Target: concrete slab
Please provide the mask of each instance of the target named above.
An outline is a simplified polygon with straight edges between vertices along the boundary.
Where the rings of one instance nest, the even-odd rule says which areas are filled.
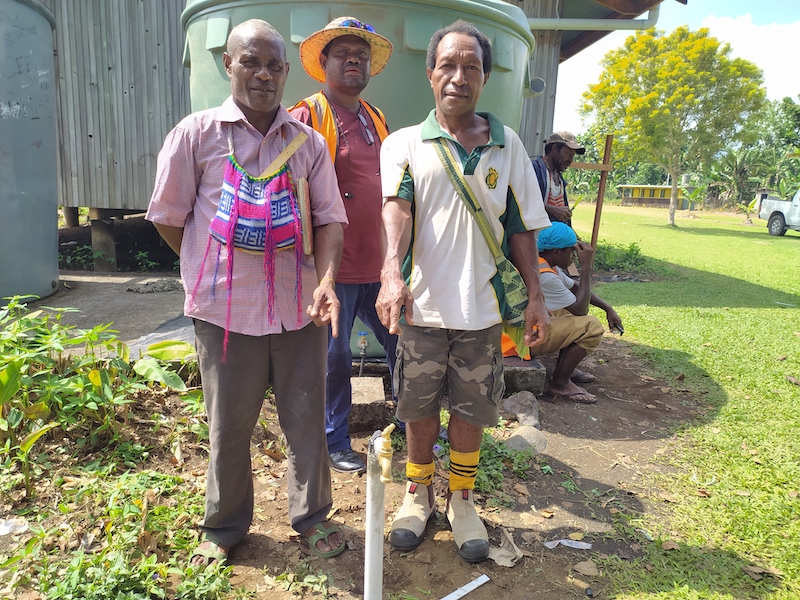
[[[384,378],[379,376],[351,377],[352,393],[352,406],[348,420],[349,430],[353,432],[372,432],[376,430],[385,428],[388,424],[392,422],[395,410],[385,391]]]
[[[100,325],[111,323],[112,329],[118,331],[119,340],[128,343],[154,330],[167,320],[182,314],[184,295],[180,280],[173,273],[96,273],[80,271],[59,271],[60,286],[53,296],[29,303],[32,308],[38,306],[75,309],[62,315],[62,324],[87,329]],[[141,286],[154,285],[158,282],[162,284],[159,293],[135,293]],[[167,287],[164,282],[172,284]]]
[[[131,357],[137,358],[146,354],[147,347],[158,342],[169,341],[184,341],[194,346],[195,341],[193,324],[191,319],[183,315],[180,315],[162,323],[151,333],[140,337],[133,342],[129,344],[130,353]]]
[[[528,391],[532,393],[536,396],[541,396],[543,392],[546,379],[546,369],[541,363],[534,359],[528,361],[524,361],[518,358],[504,358],[504,372],[506,387],[506,394],[513,394],[520,391]]]

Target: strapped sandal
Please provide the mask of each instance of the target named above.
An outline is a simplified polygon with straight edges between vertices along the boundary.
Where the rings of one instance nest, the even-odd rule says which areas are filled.
[[[331,558],[340,554],[344,551],[346,543],[343,534],[340,545],[328,551],[319,550],[316,546],[317,541],[323,540],[328,544],[329,538],[332,534],[341,533],[337,526],[331,523],[327,527],[321,522],[314,525],[316,533],[306,538],[308,542],[310,550],[313,554],[321,558]]]
[[[192,552],[189,559],[189,565],[203,569],[216,562],[218,565],[222,566],[226,563],[228,556],[228,552],[223,550],[221,545],[207,538],[206,537]],[[204,562],[194,564],[193,559],[198,556],[204,558]],[[202,544],[211,544],[211,546],[203,548]]]
[[[597,377],[590,373],[575,368],[570,377],[571,381],[578,384],[592,383],[597,381]]]
[[[450,523],[458,555],[470,563],[476,563],[485,560],[489,557],[489,549],[488,534],[485,526],[475,509],[472,490],[454,490],[449,494],[447,509],[447,516]]]
[[[390,545],[395,549],[405,552],[411,551],[418,547],[423,541],[427,524],[436,511],[431,487],[408,481],[406,492],[402,505],[392,523],[392,529],[389,537]]]

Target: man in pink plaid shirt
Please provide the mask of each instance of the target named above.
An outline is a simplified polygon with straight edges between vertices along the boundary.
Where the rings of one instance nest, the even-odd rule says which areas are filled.
[[[159,155],[155,187],[147,216],[179,258],[186,296],[184,313],[194,319],[197,350],[209,426],[210,446],[205,515],[201,528],[206,536],[192,554],[191,563],[200,566],[225,561],[229,550],[244,538],[253,519],[254,499],[249,442],[268,388],[272,386],[282,429],[287,441],[289,514],[293,528],[308,540],[311,552],[327,558],[342,553],[345,543],[341,532],[326,519],[332,500],[325,431],[325,380],[328,323],[336,336],[339,305],[334,283],[342,252],[343,228],[348,222],[327,147],[321,135],[290,117],[281,102],[288,71],[284,40],[270,24],[254,18],[233,28],[222,61],[231,80],[232,95],[219,107],[191,114],[170,132]],[[302,178],[308,182],[312,223],[302,222],[295,187]],[[263,172],[295,138],[304,134],[308,138],[275,173]],[[303,255],[301,227],[313,227],[313,255]]]

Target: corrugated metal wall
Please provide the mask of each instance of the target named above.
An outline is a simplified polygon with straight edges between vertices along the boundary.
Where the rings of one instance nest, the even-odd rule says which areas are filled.
[[[553,123],[561,42],[561,31],[532,31],[536,41],[536,47],[530,63],[531,77],[540,77],[546,81],[546,89],[542,95],[524,100],[520,136],[530,156],[544,154],[544,141],[554,129]],[[523,9],[529,18],[549,18],[557,16],[558,0],[516,0],[515,4]]]
[[[64,206],[143,210],[147,208],[155,175],[157,154],[167,133],[189,110],[188,70],[182,66],[185,35],[180,24],[180,15],[186,0],[43,0],[56,16],[57,71],[59,92],[60,168],[60,204]]]

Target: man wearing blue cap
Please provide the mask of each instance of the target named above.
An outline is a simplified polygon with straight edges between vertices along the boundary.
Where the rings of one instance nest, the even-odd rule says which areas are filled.
[[[585,356],[597,348],[603,336],[604,329],[598,318],[587,313],[590,304],[605,310],[610,330],[622,332],[622,321],[611,306],[591,291],[591,281],[595,251],[590,244],[578,241],[575,232],[566,224],[553,221],[552,226],[541,231],[537,240],[540,284],[546,307],[551,315],[551,326],[544,344],[531,347],[531,355],[538,356],[558,352],[558,359],[545,391],[554,396],[586,404],[596,403],[596,397],[575,383],[589,383],[596,379],[593,375],[580,371],[576,367]],[[581,278],[576,282],[565,271],[572,261],[575,254],[581,267]],[[504,356],[515,355],[504,343]]]

